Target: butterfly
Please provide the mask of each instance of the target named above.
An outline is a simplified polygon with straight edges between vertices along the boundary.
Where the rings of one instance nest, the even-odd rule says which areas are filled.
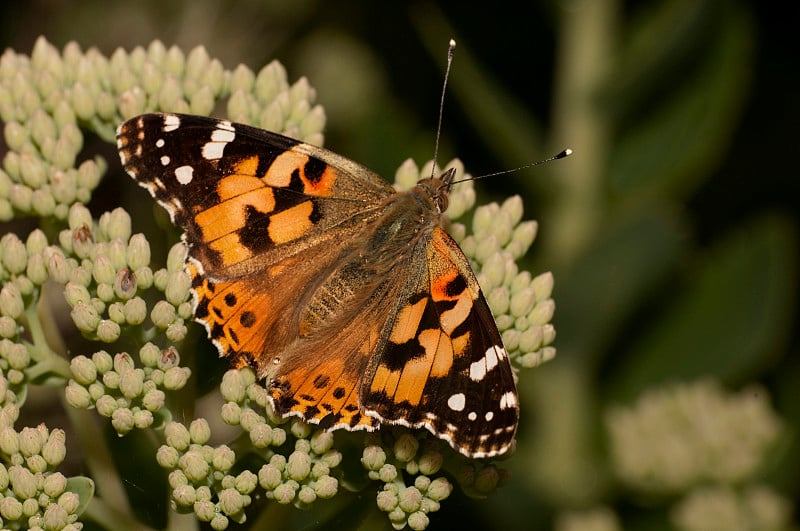
[[[469,458],[487,458],[505,453],[513,445],[519,417],[518,397],[512,368],[497,327],[466,256],[443,227],[455,169],[420,181],[414,188],[400,193],[370,169],[328,150],[250,126],[199,116],[153,113],[132,118],[117,128],[118,149],[124,169],[169,212],[172,222],[183,229],[188,251],[187,268],[192,278],[196,320],[204,325],[220,353],[238,367],[251,366],[264,381],[274,410],[281,417],[295,416],[330,429],[374,430],[385,424],[426,429]]]

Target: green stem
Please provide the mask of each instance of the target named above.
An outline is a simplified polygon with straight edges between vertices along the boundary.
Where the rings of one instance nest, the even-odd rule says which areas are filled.
[[[557,66],[554,91],[553,124],[552,138],[566,141],[575,153],[572,157],[553,166],[554,184],[559,188],[551,206],[550,221],[542,229],[551,232],[543,241],[549,246],[547,254],[562,265],[572,262],[591,240],[604,215],[603,200],[605,193],[604,186],[611,143],[611,127],[606,116],[597,104],[601,91],[612,73],[616,16],[620,11],[619,0],[576,0],[568,3],[570,9],[560,20]]]

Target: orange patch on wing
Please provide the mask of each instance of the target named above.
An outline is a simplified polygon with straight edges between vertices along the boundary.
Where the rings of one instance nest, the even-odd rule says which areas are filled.
[[[390,335],[389,340],[396,344],[402,344],[408,342],[416,336],[427,302],[427,298],[423,298],[415,304],[402,308],[398,314]]]
[[[473,306],[473,303],[467,290],[464,290],[458,297],[454,307],[444,312],[440,316],[440,323],[443,331],[449,335],[469,317]]]
[[[379,365],[376,370],[375,376],[373,377],[370,388],[370,392],[384,392],[389,396],[393,396],[395,392],[401,375],[400,371],[393,371],[389,369],[384,365]]]
[[[209,244],[209,247],[220,255],[223,265],[231,265],[248,259],[252,257],[252,253],[249,248],[243,245],[237,233],[231,232],[217,239]]]
[[[292,175],[294,171],[300,172],[307,162],[309,157],[291,150],[289,150],[277,156],[268,169],[262,179],[265,184],[272,187],[288,187],[291,181]]]
[[[257,171],[260,158],[256,155],[240,160],[234,167],[233,173],[237,174],[241,176],[255,176]]]
[[[426,354],[424,359],[430,359],[430,377],[443,377],[449,375],[452,367],[454,355],[454,345],[450,338],[440,330],[436,329],[429,329],[420,333],[418,339],[420,344],[425,350]]]
[[[331,195],[335,183],[338,176],[335,170],[330,167],[326,167],[319,177],[319,178],[314,181],[309,180],[305,174],[302,175],[302,179],[305,187],[305,192],[315,196],[327,196]]]
[[[220,203],[197,213],[194,219],[203,232],[203,241],[212,241],[242,228],[246,223],[247,207],[251,207],[265,213],[271,212],[275,206],[275,202],[272,190],[263,186],[257,178],[234,175],[221,180],[217,188],[217,192],[221,199]]]
[[[313,211],[313,203],[310,201],[306,201],[270,216],[268,233],[271,240],[277,245],[291,241],[304,236],[313,227],[313,223],[310,218]]]

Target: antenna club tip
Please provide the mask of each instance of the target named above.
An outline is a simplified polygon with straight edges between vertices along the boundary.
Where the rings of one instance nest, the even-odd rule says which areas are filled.
[[[564,150],[554,157],[556,159],[560,159],[568,156],[572,154],[573,150],[569,148],[564,149]]]
[[[456,46],[456,42],[452,37],[449,41],[449,47],[451,48],[455,48]]]

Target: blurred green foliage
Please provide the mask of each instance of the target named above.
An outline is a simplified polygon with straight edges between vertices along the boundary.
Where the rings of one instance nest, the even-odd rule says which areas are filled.
[[[473,8],[457,3],[335,4],[311,0],[231,3],[203,0],[192,2],[83,2],[76,6],[37,2],[2,6],[0,37],[4,45],[26,51],[40,33],[58,45],[73,39],[106,52],[159,39],[186,49],[201,43],[230,68],[241,61],[255,68],[277,57],[290,67],[290,77],[309,76],[328,114],[327,146],[386,175],[408,156],[423,161],[432,153],[439,91],[447,39],[452,35],[459,44],[445,107],[442,160],[458,154],[473,175],[518,166],[570,146],[576,153],[566,161],[479,182],[482,194],[498,198],[519,192],[540,224],[540,242],[530,260],[556,276],[557,359],[522,379],[522,419],[517,453],[505,464],[515,475],[498,496],[476,503],[458,495],[432,517],[430,529],[699,529],[692,513],[719,514],[716,526],[737,513],[743,529],[794,529],[782,502],[798,498],[800,455],[796,426],[800,425],[797,302],[799,196],[795,154],[800,118],[796,5],[779,10],[753,1],[692,0],[579,0],[522,4],[508,2]],[[711,379],[733,397],[750,383],[760,383],[782,425],[753,475],[739,482],[688,486],[681,493],[653,497],[624,482],[613,464],[606,416],[612,408],[638,406],[649,391]],[[361,521],[326,515],[329,525],[373,530],[386,522],[378,516]],[[96,201],[115,193],[116,181],[106,179]],[[314,529],[313,517],[301,522]]]

